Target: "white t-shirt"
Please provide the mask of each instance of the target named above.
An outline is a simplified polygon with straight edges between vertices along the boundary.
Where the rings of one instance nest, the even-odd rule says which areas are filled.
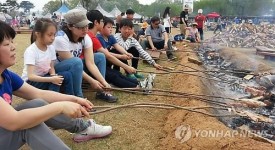
[[[51,61],[57,60],[56,59],[56,53],[54,47],[51,45],[47,46],[47,50],[45,51],[40,50],[35,43],[33,43],[27,48],[24,54],[24,67],[22,75],[22,79],[26,81],[28,80],[27,71],[27,65],[34,65],[34,74],[38,75],[39,76],[43,76],[50,72],[49,71],[51,67],[50,65]]]
[[[167,14],[165,18],[163,19],[164,25],[164,27],[171,27],[170,22],[170,16]]]
[[[57,35],[53,43],[54,46],[56,51],[70,51],[74,57],[79,57],[81,54],[83,49],[89,48],[93,46],[93,44],[91,38],[86,34],[83,41],[81,42],[74,43],[70,41],[69,40],[68,36],[66,35],[64,31],[58,31]]]

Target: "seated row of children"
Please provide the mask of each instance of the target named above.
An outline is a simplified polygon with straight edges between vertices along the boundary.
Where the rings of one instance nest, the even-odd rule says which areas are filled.
[[[20,134],[19,141],[0,141],[0,146],[9,149],[17,149],[27,142],[31,148],[38,149],[69,149],[61,140],[54,136],[43,123],[54,129],[64,129],[74,134],[74,140],[80,142],[109,135],[112,131],[112,126],[104,126],[97,124],[91,119],[87,121],[80,119],[83,115],[88,116],[88,112],[93,106],[91,102],[83,98],[82,85],[83,80],[89,83],[93,89],[97,91],[96,98],[109,102],[116,102],[117,98],[110,93],[107,89],[111,87],[109,83],[119,87],[130,87],[139,88],[138,78],[144,77],[137,72],[139,56],[144,59],[155,68],[159,69],[163,67],[156,63],[133,36],[133,22],[128,19],[123,19],[120,23],[120,32],[112,36],[112,31],[113,21],[103,16],[99,11],[95,10],[89,11],[87,14],[74,8],[64,15],[66,23],[62,26],[61,30],[57,31],[57,27],[55,23],[48,19],[39,19],[35,24],[31,38],[31,44],[26,50],[24,54],[24,67],[22,75],[22,79],[7,69],[15,63],[15,48],[12,41],[15,36],[15,31],[3,22],[0,22],[0,49],[4,50],[0,56],[0,68],[1,77],[0,84],[6,87],[1,89],[0,114],[6,112],[10,115],[1,115],[3,120],[8,120],[8,124],[0,120],[0,130],[7,140],[12,139],[6,136],[12,136]],[[12,93],[29,101],[14,109],[11,109]],[[124,69],[127,75],[123,76],[119,69],[120,67]],[[15,120],[21,120],[21,123],[11,126]],[[63,86],[64,94],[59,94],[61,85]],[[167,39],[165,38],[162,46],[167,47]],[[10,117],[11,114],[15,114],[19,117]],[[151,48],[155,48],[153,44],[149,41]],[[48,136],[31,136],[44,134]],[[131,66],[128,65],[128,60],[131,60]],[[22,139],[33,139],[26,142]],[[26,118],[27,122],[18,118]],[[40,141],[48,141],[43,144]],[[39,128],[36,131],[33,127]],[[168,58],[172,56],[167,54]]]
[[[109,19],[104,17],[99,11],[91,11],[86,14],[78,10],[71,10],[64,16],[66,23],[59,32],[54,22],[48,19],[39,19],[35,24],[31,38],[31,44],[26,50],[24,54],[24,66],[22,78],[6,69],[15,64],[15,47],[13,43],[15,32],[10,26],[3,22],[0,22],[0,84],[2,88],[0,90],[1,95],[0,100],[0,121],[2,139],[0,145],[4,149],[19,149],[25,142],[33,149],[69,149],[64,143],[49,130],[48,126],[54,129],[64,129],[74,134],[74,141],[79,142],[86,141],[96,138],[104,137],[112,133],[112,126],[103,126],[95,123],[93,119],[87,121],[81,118],[87,116],[93,105],[91,102],[83,98],[82,85],[82,80],[86,80],[91,85],[93,89],[97,90],[96,97],[104,100],[108,102],[116,102],[117,98],[103,89],[110,88],[109,82],[121,87],[138,87],[138,82],[136,78],[142,76],[137,73],[138,63],[138,59],[133,59],[133,57],[140,57],[147,60],[149,64],[158,69],[161,68],[141,46],[133,36],[132,28],[133,24],[131,20],[125,19],[121,21],[120,27],[121,33],[116,34],[115,36],[111,35],[113,22]],[[28,101],[15,108],[11,106],[13,94],[27,100]],[[128,76],[124,76],[117,70],[110,66],[115,65],[124,69]],[[127,60],[132,60],[132,66],[125,64]],[[64,87],[64,94],[59,93],[62,84]],[[17,137],[16,140],[11,137]],[[97,32],[101,33],[96,36]]]
[[[63,85],[64,93],[81,97],[84,97],[81,88],[83,79],[90,84],[93,89],[97,90],[96,98],[104,100],[108,102],[116,102],[117,98],[103,88],[110,88],[109,83],[122,88],[138,88],[139,84],[137,78],[142,78],[143,76],[137,72],[139,57],[146,59],[148,63],[152,65],[156,68],[161,68],[141,46],[137,40],[133,36],[132,28],[133,24],[131,20],[127,19],[123,19],[120,24],[121,33],[117,33],[114,37],[112,33],[113,20],[105,17],[97,10],[91,10],[86,14],[77,10],[71,10],[64,16],[66,23],[60,30],[56,32],[56,27],[53,22],[47,19],[39,19],[34,27],[31,39],[32,44],[27,48],[24,54],[24,68],[22,78],[28,83],[38,88],[47,90],[60,91],[60,86]],[[119,67],[124,69],[127,75],[125,76],[120,73]],[[128,65],[128,60],[132,61],[131,66]],[[50,35],[51,37],[45,36]]]

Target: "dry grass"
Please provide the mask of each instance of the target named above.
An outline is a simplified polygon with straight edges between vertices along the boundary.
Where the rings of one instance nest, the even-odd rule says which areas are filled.
[[[96,149],[100,150],[105,149],[159,149],[160,139],[164,138],[166,134],[162,130],[164,123],[166,119],[167,110],[162,110],[139,108],[137,109],[121,109],[101,114],[96,115],[90,117],[95,119],[98,123],[107,125],[111,125],[113,128],[113,133],[109,137],[101,139],[93,140],[88,142],[80,143],[76,143],[72,141],[72,135],[64,130],[60,130],[54,131],[56,135],[60,137],[70,148],[79,150]],[[17,46],[17,63],[12,67],[10,69],[20,75],[21,75],[23,67],[23,55],[26,47],[30,45],[29,38],[30,40],[30,35],[24,34],[20,34],[15,37],[15,42]],[[167,98],[138,95],[136,95],[117,92],[113,94],[119,97],[119,102],[116,104],[124,104],[138,102],[164,102],[168,100]],[[167,89],[171,86],[169,84],[171,76],[164,75],[166,76],[157,76],[156,81],[156,86],[159,88]],[[94,99],[94,92],[85,92],[84,95],[96,105],[109,105],[107,103],[100,101]],[[146,64],[141,64],[140,69],[151,70],[155,70]],[[19,98],[15,97],[13,105],[15,105],[24,101]],[[23,149],[28,149],[28,147],[24,145]]]

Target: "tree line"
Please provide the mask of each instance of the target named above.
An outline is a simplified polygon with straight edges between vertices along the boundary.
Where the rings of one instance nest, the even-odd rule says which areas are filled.
[[[203,9],[205,14],[212,12],[217,12],[225,16],[252,16],[275,15],[275,0],[203,0],[196,2],[194,2],[194,6],[193,15],[196,15],[198,9]],[[127,1],[123,0],[81,0],[82,5],[88,10],[93,9],[99,4],[107,11],[110,12],[116,5],[122,12],[129,8],[131,8],[140,14],[146,16],[160,15],[161,17],[164,10],[168,5],[171,9],[171,16],[178,16],[182,10],[182,4],[180,0],[176,0],[173,3],[169,1],[165,0],[158,0],[150,5],[142,5],[136,0]],[[54,0],[56,1],[51,1],[44,6],[44,11],[49,12],[53,12],[57,10],[60,5],[60,0]],[[67,0],[67,4],[69,8],[74,8],[78,4],[79,0]]]
[[[256,16],[271,15],[275,16],[275,0],[201,0],[194,3],[194,9],[192,15],[196,15],[198,9],[203,9],[205,14],[212,12],[217,12],[224,16]],[[121,0],[66,0],[65,2],[67,6],[71,9],[75,7],[80,1],[83,6],[88,10],[95,9],[99,3],[105,10],[109,12],[116,6],[122,11],[126,11],[128,8],[132,8],[134,10],[138,13],[145,16],[151,16],[158,15],[162,16],[165,7],[169,6],[171,9],[171,16],[178,16],[182,10],[182,5],[181,0],[173,0],[176,2],[172,2],[167,0],[157,0],[150,5],[145,5],[139,4],[138,0],[127,0],[129,1]],[[0,11],[11,10],[15,10],[19,8],[23,8],[25,13],[31,10],[35,6],[30,2],[26,0],[21,2],[19,5],[16,0],[6,0],[5,3],[0,4]],[[44,14],[48,13],[52,13],[60,7],[63,0],[52,0],[45,4],[43,10]]]

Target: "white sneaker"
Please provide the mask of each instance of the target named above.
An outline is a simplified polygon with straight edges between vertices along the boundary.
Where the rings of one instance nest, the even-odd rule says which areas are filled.
[[[112,127],[110,126],[104,126],[97,124],[96,123],[93,119],[91,119],[87,122],[89,122],[90,126],[85,130],[81,132],[77,133],[74,134],[73,140],[76,142],[82,142],[87,141],[92,139],[104,137],[112,133]]]
[[[175,52],[176,51],[179,49],[176,47],[172,46],[172,48]]]

